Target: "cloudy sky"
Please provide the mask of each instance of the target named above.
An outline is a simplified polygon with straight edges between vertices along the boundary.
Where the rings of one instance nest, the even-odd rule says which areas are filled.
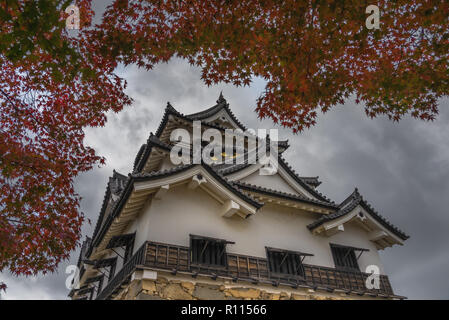
[[[414,299],[449,299],[449,177],[449,100],[441,100],[439,117],[435,122],[429,123],[407,118],[396,124],[384,118],[371,120],[365,116],[362,105],[356,105],[352,99],[319,117],[317,126],[295,136],[286,129],[280,128],[280,139],[289,139],[291,146],[284,156],[301,175],[319,175],[323,183],[318,189],[335,201],[340,202],[357,186],[364,197],[384,216],[411,236],[403,247],[395,246],[381,252],[386,272],[389,276],[396,293]],[[77,192],[83,197],[81,210],[93,221],[90,226],[87,222],[83,228],[83,239],[87,234],[91,237],[104,195],[107,179],[114,169],[125,174],[131,171],[134,158],[141,144],[145,143],[151,130],[155,133],[168,100],[180,112],[189,113],[198,111],[214,105],[221,90],[230,104],[231,110],[250,128],[270,128],[274,125],[269,121],[260,122],[254,110],[256,99],[263,90],[264,84],[263,80],[255,79],[249,88],[237,88],[227,85],[207,87],[200,81],[200,70],[190,66],[184,61],[173,60],[166,64],[160,65],[150,72],[132,67],[118,70],[129,83],[127,92],[134,100],[133,105],[117,115],[110,113],[106,127],[87,130],[86,144],[94,147],[99,154],[107,158],[107,164],[82,175],[76,181]],[[67,299],[65,267],[76,262],[79,252],[74,252],[70,260],[62,264],[58,273],[45,277],[17,278],[6,273],[0,274],[0,281],[7,282],[8,290],[0,296],[4,299]]]

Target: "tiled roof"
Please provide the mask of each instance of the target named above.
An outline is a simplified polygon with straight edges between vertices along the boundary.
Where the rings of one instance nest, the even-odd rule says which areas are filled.
[[[299,201],[308,203],[325,207],[329,209],[338,209],[337,205],[333,203],[325,202],[319,200],[315,200],[305,196],[288,193],[272,189],[259,186],[252,184],[241,182],[233,182],[237,185],[242,189],[243,189],[272,196],[284,198],[290,200]]]
[[[142,144],[135,158],[133,166],[133,172],[136,171],[136,170],[139,165],[139,164],[144,156],[145,151],[146,153],[147,144]]]
[[[142,172],[134,173],[130,174],[130,177],[134,178],[135,181],[149,180],[171,175],[176,173],[185,171],[193,167],[195,165],[193,164],[189,164],[187,165],[182,165],[176,166],[172,168],[156,171],[148,172]]]
[[[127,198],[131,194],[132,190],[132,181],[129,175],[124,182],[124,187],[120,192],[118,196],[118,200],[114,202],[110,210],[111,213],[108,215],[104,223],[100,223],[101,228],[94,234],[93,239],[87,256],[91,256],[90,255],[94,247],[98,245],[111,224],[113,220],[126,202]]]
[[[248,167],[251,165],[246,162],[242,164],[228,164],[230,165],[223,164],[213,168],[223,175],[228,175]]]
[[[292,178],[305,189],[314,196],[320,200],[326,202],[333,203],[333,202],[315,189],[308,184],[303,178],[298,175],[292,167],[292,166],[287,163],[283,158],[282,155],[279,155],[279,163],[282,168],[287,171]]]
[[[319,186],[323,182],[319,181],[319,177],[318,176],[316,177],[300,177],[303,181],[311,186],[315,187],[315,188]]]
[[[168,121],[169,117],[169,115],[174,115],[182,119],[192,122],[195,120],[186,115],[183,114],[178,111],[168,102],[166,107],[164,113],[162,120],[155,134],[155,136],[159,138],[161,135]],[[229,129],[215,124],[207,123],[203,124],[209,126],[207,127],[215,128],[219,130],[222,130]]]
[[[210,117],[214,115],[223,109],[225,109],[230,116],[233,121],[244,131],[248,129],[237,119],[237,118],[234,114],[229,107],[229,105],[226,100],[223,96],[221,92],[220,95],[215,106],[199,112],[187,115],[186,116],[191,119],[194,120],[202,120]]]
[[[120,191],[119,198],[113,205],[105,223],[101,223],[104,215],[104,208],[100,214],[100,215],[89,251],[87,257],[91,254],[93,247],[98,245],[115,217],[119,214],[129,195],[131,194],[134,181],[146,181],[170,176],[187,170],[196,166],[201,166],[218,181],[229,190],[248,203],[252,205],[258,210],[264,204],[259,202],[249,195],[245,193],[236,185],[232,182],[228,180],[209,166],[205,164],[191,164],[189,165],[182,165],[174,167],[170,169],[155,171],[148,173],[137,173],[129,174],[124,182],[124,186]],[[104,202],[106,201],[106,196]]]
[[[212,107],[202,111],[191,114],[185,116],[188,118],[194,120],[202,120],[210,117],[214,115],[223,109],[225,109],[230,116],[233,121],[244,131],[248,130],[238,119],[234,114],[230,108],[226,100],[220,92],[220,95],[216,105]],[[283,148],[286,149],[289,147],[288,140],[282,140],[278,141],[278,145]]]
[[[172,147],[163,142],[159,139],[168,121],[170,114],[174,115],[185,120],[191,121],[198,120],[209,117],[209,116],[214,114],[223,108],[227,110],[234,119],[235,117],[229,108],[226,100],[220,102],[220,97],[217,101],[217,105],[211,108],[201,112],[189,115],[185,115],[179,112],[168,102],[164,112],[163,118],[155,134],[151,133],[146,144],[143,144],[139,150],[134,161],[133,172],[140,172],[143,168],[147,160],[153,146],[157,146],[168,150]],[[283,150],[279,152],[285,151],[289,146],[288,140],[278,141],[278,146]],[[220,130],[228,129],[217,125],[206,122],[205,125]],[[233,168],[237,171],[239,169]]]
[[[98,232],[103,220],[108,202],[110,197],[111,193],[114,194],[119,195],[123,188],[127,178],[126,176],[121,174],[114,170],[113,171],[113,175],[109,179],[103,200],[103,201],[98,219],[94,230],[93,237],[94,239]]]
[[[238,196],[254,206],[254,207],[259,208],[264,204],[259,202],[252,197],[242,192],[238,186],[233,182],[228,180],[217,171],[208,165],[202,164],[201,166],[209,173],[222,184],[228,188],[232,192],[238,195]],[[176,173],[185,171],[196,166],[200,166],[199,164],[191,164],[187,165],[182,165],[165,170],[156,171],[148,173],[135,173],[130,176],[136,181],[149,180],[156,179],[175,174]]]
[[[284,169],[303,187],[313,195],[320,201],[333,205],[334,203],[313,188],[322,183],[318,181],[318,177],[300,177],[291,167],[279,154],[279,162]],[[161,141],[157,136],[150,133],[150,135],[143,151],[139,151],[138,156],[140,155],[139,161],[136,161],[137,165],[133,170],[133,174],[139,173],[143,168],[146,160],[151,152],[151,151],[154,146],[170,151],[171,146]],[[212,169],[217,172],[221,176],[225,176],[246,168],[250,166],[245,159],[245,163],[241,164],[224,164],[212,165]],[[160,171],[149,173],[152,174],[160,174]]]
[[[312,223],[307,226],[310,230],[312,230],[326,222],[342,217],[351,212],[355,208],[360,205],[378,222],[382,225],[388,230],[403,240],[406,240],[410,237],[383,217],[369,204],[365,201],[356,188],[354,192],[339,205],[340,209],[336,212],[328,215],[324,215]]]
[[[171,150],[171,146],[163,142],[155,135],[151,132],[146,144],[142,145],[135,159],[133,168],[133,172],[140,172],[143,168],[150,154],[153,147],[158,147],[164,150],[170,151]]]
[[[125,186],[127,180],[127,176],[121,174],[114,170],[113,171],[113,175],[109,179],[106,189],[99,215],[96,223],[92,238],[87,237],[87,242],[88,242],[86,250],[88,252],[86,256],[90,255],[90,253],[93,241],[96,237],[100,230],[103,223],[104,217],[106,213],[106,209],[111,195],[111,193],[120,196]],[[78,263],[80,263],[81,255],[83,252],[81,251],[79,256]],[[113,211],[113,207],[109,210]]]
[[[179,112],[168,102],[166,107],[164,113],[162,120],[155,134],[159,138],[168,120],[169,115],[172,114],[185,118],[185,116]]]

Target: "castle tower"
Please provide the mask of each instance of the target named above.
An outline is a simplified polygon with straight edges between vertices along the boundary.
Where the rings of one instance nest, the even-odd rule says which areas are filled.
[[[260,174],[266,164],[249,161],[251,141],[259,143],[263,138],[243,133],[244,147],[223,150],[221,160],[214,156],[208,161],[193,162],[194,150],[192,139],[183,143],[170,140],[173,131],[180,128],[192,133],[196,124],[201,123],[200,133],[212,128],[226,141],[233,141],[246,130],[230,109],[224,97],[220,95],[216,105],[198,113],[187,115],[181,114],[168,104],[156,134],[151,134],[136,156],[132,173],[125,175],[114,172],[108,183],[103,203],[93,235],[83,245],[78,264],[80,268],[80,287],[69,292],[72,299],[400,299],[405,297],[395,295],[381,263],[378,251],[397,244],[401,245],[409,237],[386,220],[368,204],[357,189],[340,204],[336,204],[316,190],[320,183],[317,177],[305,177],[297,174],[281,155],[289,148],[288,141],[277,141],[277,168],[273,174]],[[187,162],[175,165],[169,155],[177,145],[188,151]],[[271,148],[269,138],[264,141]]]

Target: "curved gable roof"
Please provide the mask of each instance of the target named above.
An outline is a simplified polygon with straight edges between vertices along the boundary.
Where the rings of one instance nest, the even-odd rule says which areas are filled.
[[[134,163],[133,170],[134,173],[140,172],[144,167],[147,160],[151,152],[154,147],[157,147],[164,150],[169,151],[171,150],[171,146],[163,142],[156,136],[151,132],[146,144],[143,144],[140,149],[136,156]]]
[[[168,150],[172,147],[160,140],[162,134],[169,120],[170,115],[192,122],[198,120],[200,121],[209,117],[225,109],[234,122],[244,131],[247,129],[237,119],[230,109],[228,104],[220,93],[220,97],[217,101],[217,105],[200,112],[188,115],[183,114],[178,111],[168,102],[162,119],[155,134],[151,133],[147,141],[147,143],[142,145],[137,154],[134,161],[133,172],[140,172],[143,168],[147,160],[153,146],[158,146]],[[278,145],[281,149],[283,153],[289,146],[288,140],[278,141]],[[206,122],[204,124],[212,128],[220,130],[225,130],[228,129],[212,123]]]
[[[297,174],[290,164],[289,164],[283,159],[282,155],[279,155],[279,164],[294,180],[311,194],[317,198],[318,199],[325,202],[332,203],[333,203],[333,201],[326,197],[321,193],[319,192],[313,187],[305,180]]]
[[[114,170],[113,169],[113,174],[111,178],[110,176],[108,181],[100,212],[93,234],[92,239],[96,236],[103,222],[104,217],[106,213],[106,210],[111,194],[119,195],[123,188],[127,178],[126,176],[121,174]]]
[[[265,204],[259,202],[252,197],[241,190],[239,186],[228,180],[209,166],[205,164],[192,164],[188,165],[181,165],[167,170],[163,170],[146,173],[137,173],[129,174],[123,182],[123,187],[120,191],[118,200],[113,205],[110,212],[103,224],[104,208],[100,216],[88,252],[87,257],[91,254],[94,247],[98,246],[115,218],[119,216],[122,209],[129,197],[132,193],[135,182],[149,181],[169,177],[196,167],[201,167],[215,179],[220,184],[243,201],[247,203],[257,210]],[[110,187],[106,193],[110,192]]]
[[[346,215],[351,212],[359,205],[364,209],[378,222],[389,231],[391,232],[403,240],[406,240],[410,237],[402,231],[387,220],[376,211],[361,195],[356,187],[353,193],[344,200],[339,206],[340,209],[336,212],[328,215],[322,216],[318,219],[312,223],[307,226],[309,230],[313,230],[320,226],[324,223],[337,219]]]
[[[203,120],[211,117],[223,110],[227,111],[226,112],[232,120],[241,130],[246,131],[247,129],[237,118],[234,114],[229,107],[229,105],[226,100],[223,96],[221,92],[220,95],[217,101],[216,100],[217,104],[205,110],[195,113],[187,115],[186,116],[191,119],[194,120]]]

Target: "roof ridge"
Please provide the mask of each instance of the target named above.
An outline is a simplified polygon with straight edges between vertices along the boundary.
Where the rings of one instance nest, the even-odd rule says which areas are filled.
[[[140,162],[145,151],[147,146],[147,144],[142,144],[134,160],[133,167],[133,171],[135,171],[139,163]]]
[[[168,100],[166,107],[166,110],[173,112],[180,115],[184,115],[183,114],[176,110]]]
[[[223,103],[226,103],[227,102],[225,98],[223,97],[223,93],[221,90],[220,93],[218,100],[217,101],[216,100],[217,104]]]
[[[116,177],[123,180],[124,178],[125,180],[127,176],[123,174],[120,173],[114,169],[113,170],[113,177]]]
[[[217,100],[216,99],[216,104],[204,110],[190,114],[186,115],[189,117],[195,116],[203,114],[208,113],[216,108],[219,110],[223,108],[224,106],[228,104],[226,99],[224,98],[223,93],[224,92],[220,91],[220,94]],[[217,108],[218,107],[220,108]]]
[[[140,172],[132,173],[129,175],[133,178],[140,178],[157,177],[157,176],[169,174],[184,170],[185,169],[195,166],[195,164],[183,164],[171,168],[163,169],[155,171],[147,172]]]
[[[279,154],[279,162],[284,168],[285,169],[291,173],[297,182],[301,185],[309,192],[321,200],[327,202],[334,204],[336,203],[324,195],[315,189],[311,187],[304,181],[302,179],[296,172],[288,162],[283,158],[282,154]]]
[[[352,193],[339,204],[339,208],[341,209],[347,206],[349,202],[350,204],[351,202],[352,201],[356,201],[360,202],[361,198],[362,198],[359,192],[357,186]]]
[[[214,170],[211,166],[207,164],[202,161],[201,164],[191,164],[179,165],[172,168],[149,172],[144,172],[134,173],[130,174],[130,177],[136,179],[155,178],[157,177],[175,173],[192,168],[196,166],[200,166],[204,168],[211,173],[217,178],[222,180],[231,187],[237,191],[243,196],[249,199],[258,209],[264,204],[259,202],[254,198],[243,193],[239,188],[234,185],[234,182],[229,180],[222,175],[216,170]]]
[[[162,147],[166,149],[171,149],[171,146],[168,144],[159,139],[159,137],[158,137],[151,132],[150,131],[150,135],[148,139],[147,140],[147,144],[150,143],[151,143],[154,145]]]
[[[172,113],[179,116],[184,117],[185,117],[185,115],[176,110],[171,104],[170,102],[167,102],[167,104],[164,110],[164,113],[161,121],[155,134],[158,138],[159,137],[165,125],[165,123],[168,119],[169,114]]]
[[[142,170],[144,168],[140,167],[143,165],[142,160],[148,158],[149,154],[151,151],[153,146],[168,150],[171,150],[171,146],[168,144],[160,140],[158,136],[153,134],[154,133],[150,132],[150,135],[147,140],[147,143],[142,145],[135,159],[133,168],[133,172],[138,172]]]
[[[314,229],[319,226],[325,222],[333,220],[340,217],[344,216],[353,210],[359,204],[363,206],[368,212],[371,215],[380,223],[389,230],[403,240],[406,240],[410,237],[402,231],[381,215],[367,202],[359,192],[356,187],[355,190],[337,207],[341,208],[336,212],[328,215],[323,216],[311,223],[307,226],[309,230]]]
[[[186,117],[187,117],[194,120],[201,120],[207,117],[209,117],[215,114],[221,110],[221,109],[225,109],[228,113],[231,118],[243,131],[247,130],[246,126],[241,123],[230,108],[229,104],[225,98],[224,99],[223,94],[224,93],[220,92],[220,95],[215,105],[202,111],[186,115]]]
[[[356,190],[359,196],[360,202],[366,206],[367,211],[371,211],[371,213],[375,215],[380,221],[379,220],[380,223],[386,225],[384,226],[389,226],[399,234],[401,234],[404,240],[408,239],[409,237],[406,233],[402,231],[394,225],[388,220],[377,212],[373,206],[366,200],[364,198],[360,193],[359,194],[357,188]]]
[[[220,177],[234,188],[251,200],[259,205],[259,208],[263,206],[264,204],[264,203],[259,201],[256,199],[251,195],[243,192],[238,186],[235,181],[233,181],[229,180],[218,172],[214,170],[219,177]],[[213,168],[209,166],[210,169],[213,170]]]
[[[313,203],[318,204],[325,205],[329,207],[333,207],[336,210],[337,206],[328,202],[312,199],[303,195],[290,193],[261,186],[245,182],[239,181],[235,181],[236,184],[247,187],[273,194],[278,195],[284,196]]]
[[[320,181],[319,180],[319,176],[301,176],[300,178],[305,182],[313,186],[317,187],[323,183]]]

